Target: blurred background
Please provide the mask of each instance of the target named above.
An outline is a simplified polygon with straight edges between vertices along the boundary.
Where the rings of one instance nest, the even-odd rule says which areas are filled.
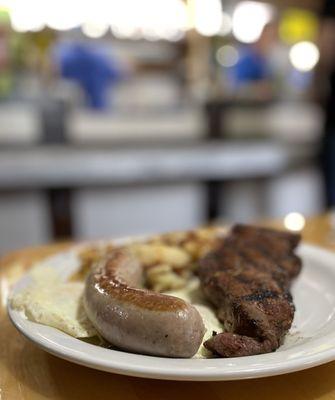
[[[323,4],[320,0],[273,0],[266,2],[230,0],[69,0],[0,0],[0,253],[16,248],[54,240],[108,237],[189,228],[212,221],[249,222],[270,218],[284,218],[286,228],[298,230],[304,226],[304,217],[321,212],[335,203],[333,180],[335,172],[332,106],[334,102],[333,52],[335,48],[334,3]]]

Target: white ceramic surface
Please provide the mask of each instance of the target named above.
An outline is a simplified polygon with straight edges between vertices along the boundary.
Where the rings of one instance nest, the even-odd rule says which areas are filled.
[[[273,353],[248,357],[225,359],[172,359],[147,356],[106,349],[80,341],[56,329],[28,321],[18,312],[8,307],[9,316],[17,329],[29,339],[47,351],[66,360],[100,370],[127,375],[160,379],[209,381],[214,380],[232,380],[254,378],[282,374],[305,369],[331,361],[335,359],[335,254],[310,245],[303,244],[299,247],[299,252],[303,259],[304,265],[303,271],[293,286],[293,294],[296,307],[296,314],[292,328],[285,341],[284,345]],[[58,269],[64,277],[70,271],[77,268],[78,264],[77,253],[73,250],[61,253],[48,259],[43,263]],[[20,290],[29,283],[30,278],[27,274],[19,281],[14,290]]]

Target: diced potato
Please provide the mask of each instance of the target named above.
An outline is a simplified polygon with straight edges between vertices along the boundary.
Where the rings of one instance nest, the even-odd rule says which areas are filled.
[[[147,267],[157,264],[165,264],[170,265],[174,268],[180,268],[184,267],[191,262],[191,257],[182,249],[177,247],[157,244],[132,244],[130,248],[143,265]]]

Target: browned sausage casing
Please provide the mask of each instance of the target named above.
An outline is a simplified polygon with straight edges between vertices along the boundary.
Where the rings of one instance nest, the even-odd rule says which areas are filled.
[[[196,308],[181,299],[140,288],[142,283],[143,273],[142,266],[129,252],[123,249],[117,249],[107,259],[102,261],[92,270],[87,279],[84,295],[84,304],[88,317],[102,337],[112,344],[124,350],[145,354],[170,357],[177,357],[188,358],[193,356],[197,351],[202,341],[205,332],[205,328],[201,317]]]

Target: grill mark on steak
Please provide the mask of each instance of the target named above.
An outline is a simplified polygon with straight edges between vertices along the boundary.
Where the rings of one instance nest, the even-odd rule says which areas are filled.
[[[261,301],[268,298],[278,298],[279,294],[270,290],[264,290],[264,291],[256,293],[249,295],[242,296],[241,300],[250,301]]]
[[[219,333],[204,343],[205,347],[223,357],[233,357],[251,355],[270,352],[276,350],[281,344],[285,335],[290,328],[293,320],[295,310],[289,290],[292,279],[301,271],[301,261],[293,252],[300,239],[300,235],[249,226],[236,225],[232,230],[230,235],[222,241],[218,248],[206,255],[200,262],[198,273],[204,294],[216,308],[218,318],[223,322],[228,332]]]

